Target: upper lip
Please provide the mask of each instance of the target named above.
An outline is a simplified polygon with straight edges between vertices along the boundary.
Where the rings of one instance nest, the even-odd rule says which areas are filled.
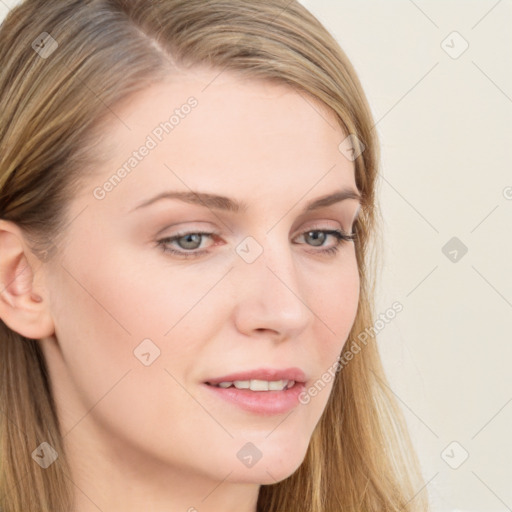
[[[210,378],[205,381],[206,383],[216,385],[222,382],[228,382],[254,380],[276,381],[283,380],[293,381],[301,383],[306,382],[306,375],[300,368],[294,367],[289,368],[278,369],[266,368],[262,368],[229,374],[221,377]]]

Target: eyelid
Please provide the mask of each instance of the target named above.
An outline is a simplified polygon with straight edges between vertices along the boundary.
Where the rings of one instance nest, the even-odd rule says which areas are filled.
[[[213,237],[219,237],[223,236],[220,232],[213,227],[207,228],[196,227],[195,225],[189,226],[190,223],[186,223],[187,226],[177,230],[176,232],[163,236],[161,234],[173,226],[178,226],[183,223],[173,225],[168,226],[158,231],[156,235],[157,237],[162,236],[162,238],[172,238],[184,236],[188,234],[202,234]],[[296,230],[292,238],[293,238],[312,230],[338,230],[346,234],[350,234],[350,230],[345,230],[340,221],[326,220],[316,220],[311,220],[312,224],[306,224],[298,230]],[[329,222],[337,224],[333,226],[328,224]],[[355,225],[357,219],[353,221]]]
[[[343,227],[340,222],[336,221],[328,221],[314,220],[311,225],[307,223],[305,227],[301,227],[297,234],[301,234],[308,231],[315,230],[340,230],[343,232],[347,232]],[[331,226],[326,222],[335,222],[336,224],[335,226]]]

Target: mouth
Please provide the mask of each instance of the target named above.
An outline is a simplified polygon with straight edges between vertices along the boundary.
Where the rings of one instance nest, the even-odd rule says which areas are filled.
[[[229,374],[224,376],[207,379],[206,384],[226,388],[232,386],[238,389],[250,389],[253,391],[280,391],[292,387],[296,382],[301,383],[305,383],[306,379],[306,374],[299,368],[293,367],[283,369],[261,368]]]
[[[206,382],[207,385],[224,389],[232,388],[233,387],[239,390],[246,389],[253,391],[283,391],[291,388],[296,385],[296,381],[287,379],[283,380],[268,381],[266,380],[252,379],[250,380],[223,381],[216,384]]]
[[[302,370],[295,368],[282,370],[263,369],[227,375],[222,377],[209,379],[203,383],[205,387],[211,394],[232,406],[234,405],[244,410],[255,414],[268,416],[288,412],[299,404],[299,395],[305,389],[306,377]]]

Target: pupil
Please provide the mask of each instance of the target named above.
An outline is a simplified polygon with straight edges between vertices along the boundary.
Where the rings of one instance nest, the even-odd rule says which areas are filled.
[[[321,246],[323,242],[323,238],[326,234],[322,232],[316,231],[311,231],[307,233],[308,238],[312,233],[317,235],[315,237],[315,235],[311,237],[314,241],[318,242],[319,240],[319,243],[312,245],[316,245]]]
[[[194,245],[197,245],[200,240],[200,235],[196,234],[188,234],[181,238],[181,240],[185,240],[185,247],[182,248],[193,249],[198,247],[194,247]],[[195,242],[194,240],[190,241],[191,238],[195,238]],[[186,245],[188,244],[192,244],[192,246]]]

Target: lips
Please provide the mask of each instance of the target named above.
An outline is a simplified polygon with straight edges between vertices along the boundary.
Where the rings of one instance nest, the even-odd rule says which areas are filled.
[[[290,368],[280,369],[262,368],[228,374],[223,376],[209,378],[204,382],[209,385],[217,386],[221,383],[239,381],[249,381],[253,380],[266,381],[294,381],[298,383],[304,383],[307,379],[305,373],[299,368],[294,367]]]
[[[230,407],[239,409],[262,416],[272,416],[286,413],[300,405],[299,397],[304,391],[307,378],[305,374],[301,369],[294,367],[293,368],[277,369],[264,368],[228,374],[218,377],[211,378],[203,383],[203,388],[208,397],[213,397],[222,401]]]

